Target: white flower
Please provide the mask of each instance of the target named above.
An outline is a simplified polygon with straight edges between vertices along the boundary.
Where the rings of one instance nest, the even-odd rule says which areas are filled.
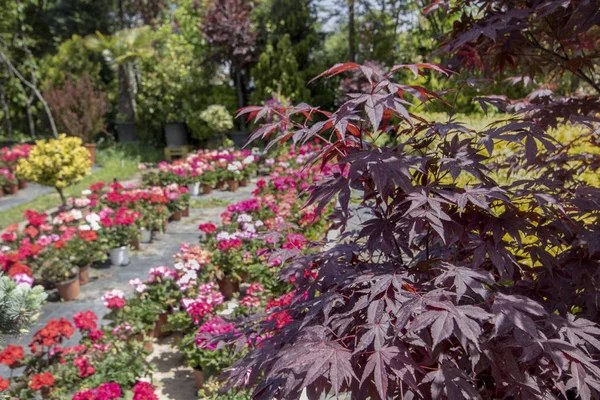
[[[84,190],[80,193],[84,196],[88,196],[92,194],[92,191],[88,189]]]
[[[252,216],[244,213],[245,214],[240,214],[237,219],[238,224],[239,223],[246,222],[252,222],[253,219]]]
[[[83,215],[81,211],[75,209],[70,211],[71,216],[76,220],[82,219],[83,217]]]
[[[92,229],[90,225],[86,224],[79,226],[79,230],[84,231],[88,231]]]
[[[222,231],[218,233],[216,237],[217,241],[221,241],[228,240],[233,238],[229,233],[225,231]]]
[[[275,160],[273,158],[269,158],[265,160],[265,165],[270,166],[274,165],[275,164]]]
[[[247,156],[242,162],[242,164],[246,165],[254,162],[254,156],[250,155],[251,156]]]

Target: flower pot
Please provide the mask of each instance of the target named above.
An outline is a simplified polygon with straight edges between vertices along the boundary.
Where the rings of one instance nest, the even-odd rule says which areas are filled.
[[[130,244],[131,247],[136,250],[140,250],[140,244],[139,240],[132,240]]]
[[[28,185],[28,182],[25,180],[18,179],[18,186],[19,190],[22,190],[27,189]]]
[[[233,192],[237,191],[239,186],[239,182],[235,180],[229,180],[227,181],[228,187],[228,191]]]
[[[207,195],[208,194],[212,193],[213,188],[209,185],[202,185],[202,190],[203,194]]]
[[[183,340],[183,333],[179,332],[175,332],[172,337],[172,345],[175,347],[180,345]]]
[[[180,221],[182,217],[182,212],[180,209],[172,214],[171,219],[173,221]]]
[[[168,222],[170,221],[167,220],[163,221],[163,232],[165,233],[167,232],[168,224]]]
[[[78,298],[80,294],[80,289],[79,278],[80,277],[76,276],[70,279],[56,284],[57,289],[60,297],[65,301],[70,301],[74,300]]]
[[[160,314],[158,319],[155,324],[155,327],[153,332],[153,336],[157,338],[166,337],[172,332],[168,330],[163,330],[163,326],[167,325],[168,321],[168,317],[169,313],[164,313]]]
[[[135,125],[135,122],[117,122],[116,125],[118,137],[120,143],[131,143],[137,141]]]
[[[144,335],[143,333],[139,333],[132,336],[131,339],[132,339],[138,342],[143,342],[144,348],[146,351],[151,352],[153,351],[153,342],[152,340],[153,336],[153,332],[151,331],[149,335]]]
[[[196,182],[192,184],[188,184],[188,186],[187,186],[189,190],[190,196],[199,196],[200,190],[200,183],[198,182]]]
[[[198,390],[202,389],[205,378],[205,373],[201,369],[195,368],[194,367],[193,374],[194,372],[195,383],[197,390]]]
[[[92,166],[95,165],[96,161],[96,144],[90,143],[86,144],[84,144],[84,146],[88,151],[90,155],[90,161]]]
[[[18,184],[11,184],[9,187],[5,188],[5,189],[7,193],[5,194],[9,194],[12,195],[17,194],[19,189]]]
[[[190,142],[186,124],[183,122],[176,122],[172,123],[165,124],[164,130],[167,147],[181,147],[189,145],[189,141]]]
[[[248,185],[248,179],[246,178],[243,179],[239,181],[239,186],[242,187],[247,187]]]
[[[182,217],[189,217],[189,206],[186,207],[186,208],[182,210]]]
[[[88,266],[81,267],[79,270],[79,285],[81,286],[86,285],[89,281],[89,273],[90,265],[86,265]]]
[[[237,281],[233,281],[227,278],[223,279],[218,279],[217,282],[220,291],[226,299],[231,299],[235,293],[239,292],[239,282]]]
[[[1,188],[0,190],[0,197],[1,199],[4,195],[4,192]]]
[[[141,237],[140,239],[141,243],[150,243],[152,239],[152,235],[151,231],[144,228],[142,228],[141,231]]]
[[[125,246],[120,247],[112,249],[109,252],[112,265],[117,266],[123,266],[129,264],[129,248]]]
[[[214,187],[216,190],[220,190],[224,188],[225,184],[225,181],[218,181],[215,185],[215,187]]]

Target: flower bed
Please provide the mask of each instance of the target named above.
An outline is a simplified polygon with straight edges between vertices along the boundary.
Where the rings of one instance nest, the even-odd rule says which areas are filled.
[[[22,145],[17,145],[11,148],[5,147],[0,150],[0,197],[4,194],[15,194],[20,189],[25,189],[28,183],[24,180],[17,179],[15,172],[20,159],[26,159],[34,146],[27,144]]]
[[[298,279],[314,279],[316,273],[307,269],[303,276],[290,275],[283,281],[277,279],[288,259],[302,252],[309,252],[308,243],[321,241],[327,228],[326,217],[331,211],[329,207],[319,214],[314,206],[302,208],[306,200],[306,190],[311,183],[322,179],[332,171],[318,167],[300,169],[298,165],[318,148],[308,145],[278,157],[272,165],[274,171],[268,179],[259,179],[252,198],[228,206],[221,216],[222,226],[202,222],[198,229],[204,233],[201,243],[193,244],[183,243],[178,254],[174,255],[174,267],[160,266],[151,269],[145,279],[132,279],[129,283],[134,289],[134,295],[126,299],[120,290],[108,291],[102,299],[109,312],[110,326],[98,327],[94,313],[77,313],[73,318],[74,324],[65,319],[54,321],[35,335],[30,354],[20,358],[19,363],[26,366],[24,375],[11,380],[6,392],[21,399],[33,398],[36,392],[43,390],[48,398],[66,398],[73,395],[73,399],[104,398],[119,398],[145,384],[153,367],[142,360],[151,350],[151,338],[172,334],[189,367],[195,368],[205,397],[226,398],[218,394],[216,379],[223,370],[254,346],[260,346],[262,340],[291,322],[291,317],[280,309],[294,298],[293,283]],[[131,210],[143,209],[139,204],[148,200],[135,189],[94,187],[86,199],[99,202],[91,207],[95,210],[109,202],[114,208],[121,207]],[[218,346],[214,339],[219,335],[233,330],[232,318],[247,318],[249,322],[269,321],[271,330],[235,347]],[[61,340],[73,334],[75,327],[84,335],[81,344],[72,348],[60,349]],[[100,235],[106,228],[104,215],[97,221],[93,221]],[[34,223],[46,223],[46,216],[30,215]],[[31,382],[42,374],[47,374],[44,386]],[[121,367],[124,358],[135,360],[132,366]],[[105,391],[113,391],[115,397],[101,397]],[[133,397],[139,399],[154,397]]]

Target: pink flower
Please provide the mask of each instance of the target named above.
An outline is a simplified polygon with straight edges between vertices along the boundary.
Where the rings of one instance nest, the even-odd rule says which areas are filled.
[[[210,339],[218,335],[233,331],[234,329],[234,325],[226,322],[219,317],[215,317],[205,323],[199,327],[197,336],[196,337],[196,345],[202,349],[210,350],[214,350],[218,344],[215,343],[210,343]]]
[[[254,282],[256,283],[251,283],[249,287],[246,292],[247,296],[248,295],[260,294],[264,292],[264,289],[261,283],[259,282]]]
[[[114,289],[106,293],[102,297],[105,307],[110,308],[114,308],[119,309],[124,307],[125,305],[124,293],[118,289]]]
[[[150,383],[141,381],[136,384],[132,390],[134,394],[133,400],[159,400],[155,393],[155,389]]]

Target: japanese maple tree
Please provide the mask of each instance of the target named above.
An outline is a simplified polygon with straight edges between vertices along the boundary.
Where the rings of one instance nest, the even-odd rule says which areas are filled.
[[[422,75],[424,69],[447,75],[451,72],[434,64],[398,65],[382,76],[369,67],[351,63],[337,65],[320,75],[327,78],[348,71],[361,71],[370,84],[366,92],[349,94],[349,99],[332,113],[304,104],[289,108],[247,107],[239,113],[255,120],[268,119],[250,138],[271,138],[273,143],[289,141],[303,143],[318,138],[325,146],[313,162],[335,164],[338,171],[311,187],[309,203],[321,207],[337,198],[334,226],[340,229],[340,240],[317,252],[290,259],[280,278],[295,282],[294,301],[280,309],[286,315],[285,323],[268,318],[261,322],[256,317],[240,322],[231,341],[258,344],[225,375],[229,387],[253,386],[255,399],[296,399],[305,389],[310,399],[347,392],[354,399],[420,398],[425,399],[495,399],[598,398],[600,394],[600,341],[598,289],[600,258],[600,190],[559,174],[538,174],[546,165],[535,157],[538,150],[556,145],[543,129],[538,129],[529,121],[511,121],[478,133],[454,121],[429,121],[413,112],[409,106],[444,100],[425,88],[394,81],[401,71]],[[511,160],[524,168],[539,168],[525,178],[497,180],[510,175],[494,147],[510,141],[519,156]],[[380,147],[375,143],[378,135],[392,133],[398,144]]]

